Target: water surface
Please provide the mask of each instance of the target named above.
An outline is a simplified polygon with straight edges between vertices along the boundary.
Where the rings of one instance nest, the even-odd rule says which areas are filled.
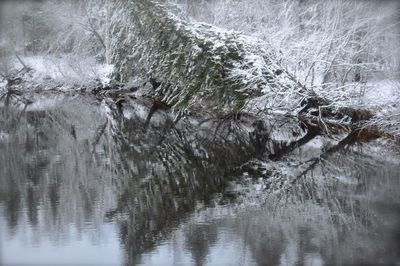
[[[146,125],[147,108],[140,105],[122,110],[92,98],[55,96],[50,99],[44,98],[28,106],[0,106],[0,265],[301,265],[358,265],[395,264],[400,262],[400,165],[395,153],[386,151],[379,142],[353,147],[334,155],[303,177],[284,193],[272,193],[270,167],[285,168],[284,164],[255,160],[254,172],[242,166],[255,158],[255,150],[245,142],[240,134],[229,138],[217,135],[214,129],[199,131],[193,121],[174,125],[171,117],[161,112],[155,114],[150,125]],[[302,148],[298,161],[311,152],[312,145]]]

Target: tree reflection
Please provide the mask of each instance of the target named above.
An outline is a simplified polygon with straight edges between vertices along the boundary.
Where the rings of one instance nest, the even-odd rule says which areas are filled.
[[[204,264],[206,257],[209,253],[212,246],[217,242],[218,232],[217,228],[213,225],[207,224],[190,224],[186,230],[185,241],[185,246],[191,253],[196,266],[197,265],[200,266]]]
[[[179,124],[174,124],[167,116],[159,126],[151,125],[148,130],[138,117],[119,119],[117,117],[113,122],[115,148],[112,156],[115,163],[113,167],[116,171],[118,177],[115,181],[121,189],[120,194],[116,208],[108,212],[107,218],[116,218],[120,225],[121,238],[127,250],[126,264],[131,265],[140,261],[140,255],[156,247],[160,240],[166,238],[188,215],[192,213],[198,204],[206,206],[214,206],[217,201],[216,194],[224,191],[226,184],[232,177],[232,170],[251,159],[253,151],[250,145],[242,135],[236,135],[232,141],[227,141],[220,136],[191,125],[184,121]],[[206,254],[200,255],[193,250],[195,258],[200,262]]]
[[[226,184],[233,176],[232,170],[249,160],[253,152],[247,136],[239,131],[237,135],[232,134],[228,140],[225,135],[205,127],[201,128],[185,121],[175,124],[167,115],[157,114],[162,122],[148,124],[138,116],[123,117],[120,111],[106,106],[110,110],[104,113],[95,101],[87,104],[86,100],[67,100],[56,107],[36,110],[28,108],[27,112],[21,113],[19,108],[10,108],[5,116],[0,117],[7,131],[12,133],[7,141],[1,144],[1,148],[8,150],[0,155],[1,182],[6,185],[0,188],[0,201],[5,202],[9,227],[18,226],[20,212],[26,205],[28,212],[28,223],[42,232],[48,232],[55,243],[68,236],[66,232],[69,223],[74,223],[79,232],[89,222],[95,225],[106,221],[114,221],[119,225],[120,239],[126,250],[126,265],[139,262],[142,254],[156,247],[161,239],[165,239],[198,206],[214,206],[219,200],[218,195],[224,191]],[[206,249],[196,251],[196,240],[188,240],[195,258],[200,264],[207,253]]]
[[[175,123],[164,113],[155,113],[150,124],[140,114],[139,104],[130,110],[119,110],[111,105],[84,98],[71,100],[67,98],[56,106],[36,109],[29,107],[25,113],[18,108],[0,108],[0,136],[7,136],[0,139],[0,205],[4,206],[7,225],[11,235],[24,228],[18,225],[26,225],[33,230],[37,243],[48,237],[54,245],[60,245],[70,238],[70,224],[74,225],[79,234],[89,229],[101,238],[103,223],[114,223],[118,228],[120,241],[125,251],[125,265],[141,264],[144,254],[149,254],[183,225],[181,241],[196,265],[204,265],[210,252],[220,241],[222,228],[231,228],[237,238],[243,241],[243,251],[250,250],[252,258],[260,265],[276,265],[286,261],[304,264],[313,259],[320,259],[331,264],[351,264],[366,263],[374,257],[387,257],[386,262],[396,262],[399,239],[397,230],[389,237],[383,237],[371,244],[368,233],[384,236],[387,232],[380,219],[385,218],[385,224],[397,229],[399,218],[393,213],[400,200],[394,189],[399,187],[398,166],[389,164],[382,170],[384,163],[357,148],[341,153],[335,153],[292,183],[289,175],[276,171],[284,169],[288,173],[306,167],[307,157],[305,153],[294,161],[304,160],[303,164],[293,164],[293,157],[284,158],[280,162],[258,163],[252,159],[266,153],[269,146],[280,151],[279,143],[274,143],[258,132],[266,131],[264,127],[256,123],[260,130],[250,135],[233,121],[225,121],[222,127],[212,121],[207,124],[185,120]],[[255,195],[244,192],[244,196],[251,200],[255,198],[264,204],[256,210],[237,215],[237,220],[227,217],[204,223],[197,223],[190,220],[194,213],[227,201],[230,194],[228,185],[230,181],[243,182],[247,178],[257,180],[261,175],[266,189]],[[362,252],[366,259],[362,259],[354,252]],[[241,202],[240,192],[233,195]]]

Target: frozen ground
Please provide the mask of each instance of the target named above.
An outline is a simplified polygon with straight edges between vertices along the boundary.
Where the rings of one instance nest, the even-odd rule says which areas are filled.
[[[388,113],[387,112],[395,111],[399,112],[400,96],[400,81],[390,80],[382,80],[368,83],[365,90],[364,95],[361,96],[361,103],[367,106],[373,107],[379,110],[383,115]]]
[[[109,75],[112,70],[112,65],[97,62],[93,57],[79,57],[72,55],[65,55],[61,57],[47,56],[31,56],[22,58],[23,62],[32,70],[24,76],[25,81],[29,82],[32,84],[41,85],[45,87],[62,87],[85,86],[93,86],[99,84],[105,84],[109,83]],[[17,69],[21,68],[21,64],[15,61],[13,66]]]

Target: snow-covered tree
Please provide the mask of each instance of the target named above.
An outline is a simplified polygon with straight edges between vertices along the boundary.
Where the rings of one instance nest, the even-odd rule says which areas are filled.
[[[206,24],[183,20],[168,4],[150,0],[139,1],[113,0],[113,7],[114,11],[111,17],[112,55],[112,62],[115,66],[114,79],[125,83],[132,75],[142,75],[159,81],[160,85],[155,92],[165,102],[173,106],[178,113],[178,117],[184,114],[194,106],[201,106],[214,112],[239,112],[251,98],[263,94],[273,93],[277,95],[283,91],[289,92],[299,85],[280,65],[280,54],[271,47],[255,38],[251,38],[234,31],[228,31]]]
[[[277,49],[281,50],[283,64],[303,83],[309,87],[321,88],[323,94],[340,94],[373,79],[382,77],[391,78],[398,78],[400,51],[397,46],[399,41],[398,12],[400,7],[398,1],[384,1],[386,2],[341,0],[323,1],[313,0],[301,1],[253,0],[225,0],[199,1],[179,0],[188,14],[198,20],[217,25],[223,28],[239,30],[268,42]]]

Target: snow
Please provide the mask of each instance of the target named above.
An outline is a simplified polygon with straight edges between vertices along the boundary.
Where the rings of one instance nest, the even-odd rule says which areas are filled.
[[[136,116],[137,116],[143,120],[145,120],[147,117],[149,113],[149,109],[142,105],[137,105],[136,110],[135,108],[135,112]]]
[[[244,35],[239,32],[226,30],[209,24],[188,20],[184,20],[174,15],[165,5],[154,2],[133,2],[127,7],[124,2],[117,1],[117,7],[122,9],[113,23],[114,27],[120,29],[112,44],[116,48],[111,59],[117,63],[114,70],[119,79],[126,82],[134,74],[138,73],[151,79],[154,74],[162,84],[157,91],[167,103],[173,106],[179,118],[189,112],[191,107],[203,104],[212,106],[216,111],[236,111],[245,105],[245,100],[263,93],[275,95],[269,98],[273,104],[278,103],[273,97],[285,97],[284,93],[276,94],[275,90],[282,92],[289,87],[294,87],[295,83],[282,69],[278,62],[280,58],[274,48],[259,39]],[[133,11],[141,14],[140,19],[135,16],[130,16]],[[279,78],[272,78],[278,70],[281,74]],[[142,27],[143,23],[148,25],[145,32]],[[225,69],[225,73],[221,73],[221,69]],[[155,19],[153,13],[158,13]],[[221,100],[212,100],[217,97]],[[285,103],[291,100],[287,99]]]
[[[54,56],[37,55],[33,56],[23,57],[22,59],[32,70],[29,74],[32,81],[38,84],[61,85],[67,86],[86,85],[94,84],[95,82],[99,82],[103,84],[107,84],[111,81],[109,77],[113,70],[113,65],[103,64],[98,63],[95,59],[90,57],[84,58],[71,55],[66,55],[58,57]]]
[[[306,146],[312,149],[322,149],[325,145],[324,140],[321,138],[323,137],[317,136],[308,143],[307,142]]]
[[[394,80],[381,80],[377,81],[374,81],[367,83],[366,89],[362,98],[362,102],[370,106],[390,107],[388,105],[398,105],[400,100],[400,80],[396,81]]]
[[[145,82],[145,80],[143,78],[136,76],[132,77],[130,77],[126,83],[125,82],[124,87],[129,88],[135,87],[138,88],[142,87]],[[112,73],[113,69],[113,67],[108,69],[110,71],[106,73],[108,74]]]
[[[114,65],[112,64],[98,64],[96,65],[98,77],[102,84],[109,84],[111,81],[110,76],[114,69]]]
[[[0,83],[0,88],[5,87],[7,84],[8,83],[4,80],[1,80]]]

